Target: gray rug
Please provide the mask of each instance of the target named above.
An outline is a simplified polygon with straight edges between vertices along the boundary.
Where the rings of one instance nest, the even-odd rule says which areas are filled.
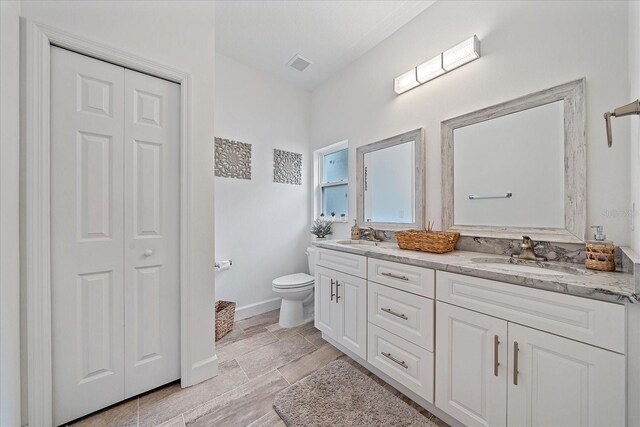
[[[395,426],[400,427],[428,427],[433,425],[413,408],[345,361],[338,360],[330,363],[323,368],[283,390],[277,394],[274,403],[274,408],[288,427],[330,426],[343,427]]]

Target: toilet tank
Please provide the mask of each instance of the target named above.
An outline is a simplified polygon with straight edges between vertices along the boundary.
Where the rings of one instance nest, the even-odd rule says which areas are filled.
[[[311,246],[307,248],[306,253],[308,257],[308,261],[309,273],[310,275],[315,276],[315,267],[317,248],[313,246]]]

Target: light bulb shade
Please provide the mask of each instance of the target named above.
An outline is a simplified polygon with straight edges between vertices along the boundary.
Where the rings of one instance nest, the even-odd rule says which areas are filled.
[[[460,66],[470,62],[480,57],[480,42],[476,35],[449,49],[442,54],[442,62],[443,67],[446,71],[450,71]]]
[[[398,94],[405,92],[419,85],[416,74],[416,68],[414,68],[409,71],[395,78],[394,79],[394,91]]]
[[[425,83],[445,73],[446,72],[442,65],[442,54],[440,54],[436,57],[431,59],[420,65],[416,69],[417,75],[417,79],[420,84]]]

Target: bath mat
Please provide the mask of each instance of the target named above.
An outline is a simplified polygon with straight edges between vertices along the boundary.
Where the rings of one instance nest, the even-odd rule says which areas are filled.
[[[429,427],[434,425],[429,420],[413,408],[345,361],[339,360],[330,363],[323,368],[283,390],[276,395],[273,407],[288,427],[317,426],[354,427],[384,426],[407,427]]]

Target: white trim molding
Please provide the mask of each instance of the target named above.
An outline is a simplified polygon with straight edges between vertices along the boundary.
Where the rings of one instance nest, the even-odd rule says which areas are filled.
[[[189,225],[192,185],[190,174],[190,130],[192,125],[191,96],[192,86],[189,74],[50,27],[22,19],[26,74],[24,78],[26,119],[24,133],[26,160],[26,278],[28,369],[28,405],[29,425],[46,426],[52,424],[51,311],[50,251],[50,172],[49,131],[50,109],[50,48],[54,45],[138,71],[178,83],[181,91],[180,107],[181,115],[180,141],[181,145],[180,227],[181,385],[187,387],[218,373],[216,355],[192,364],[191,343],[191,304],[189,259],[190,235]]]

